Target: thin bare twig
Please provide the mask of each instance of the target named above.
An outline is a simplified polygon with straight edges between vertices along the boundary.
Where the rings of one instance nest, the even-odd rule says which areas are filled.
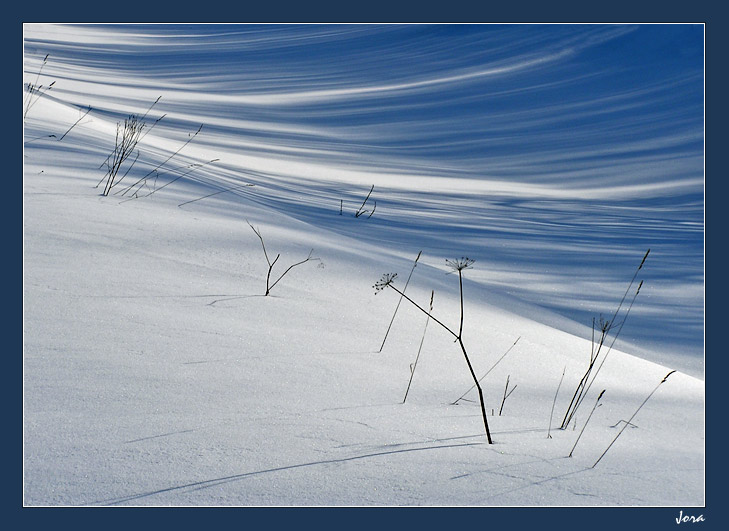
[[[550,415],[550,419],[547,438],[551,438],[551,428],[553,415],[556,402],[557,398],[566,370],[566,366],[565,366],[556,391],[555,394]]]
[[[274,266],[280,257],[280,253],[276,255],[276,256],[272,262],[268,255],[263,238],[259,230],[246,220],[251,228],[258,237],[261,243],[268,266],[268,270],[266,278],[266,289],[265,296],[269,295],[272,288],[293,268],[309,261],[310,260],[319,260],[319,258],[312,258],[313,248],[309,253],[307,258],[288,267],[272,284],[270,283],[271,275]]]
[[[521,337],[520,335],[515,341],[505,352],[491,367],[485,374],[478,379],[479,383],[499,364],[514,347],[517,343]],[[464,399],[464,398],[476,385],[472,385],[467,391],[451,404],[456,405],[459,401]]]
[[[433,303],[434,291],[431,291],[431,295],[429,313],[427,317],[426,322],[421,340],[418,351],[415,361],[411,366],[411,372],[410,377],[406,391],[403,401],[403,405],[405,403],[407,398],[414,374],[421,352],[430,318],[430,313],[432,313]]]
[[[61,136],[58,140],[59,141],[63,140],[64,137],[84,118],[88,115],[91,110],[91,108],[89,105],[89,109]]]
[[[374,188],[374,183],[362,204],[359,208],[355,213],[355,217],[357,218],[364,214],[365,213],[369,211],[365,210],[364,209],[365,205],[371,194]]]
[[[382,352],[387,338],[396,316],[399,308],[402,301],[402,296],[398,301],[394,312],[388,327],[382,343],[378,353]],[[422,249],[418,254],[416,258],[403,290],[404,291],[406,290],[415,268],[422,253]]]
[[[604,456],[610,448],[616,441],[618,438],[627,427],[627,426],[631,425],[632,421],[640,410],[651,397],[658,389],[663,383],[665,383],[669,376],[675,372],[675,370],[671,370],[663,379],[653,390],[641,404],[633,414],[628,420],[610,444],[597,460],[592,466],[593,469]]]
[[[499,416],[501,416],[506,399],[511,395],[516,388],[516,384],[512,389],[511,391],[508,391],[510,375],[508,376],[507,377],[506,384],[499,412]]]
[[[598,396],[594,406],[590,413],[577,438],[568,456],[568,457],[572,457],[573,452],[585,429],[594,412],[599,405],[600,400],[606,391],[604,389]]]

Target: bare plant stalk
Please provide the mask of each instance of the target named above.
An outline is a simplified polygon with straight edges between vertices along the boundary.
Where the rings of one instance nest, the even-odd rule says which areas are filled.
[[[129,156],[134,152],[140,136],[145,126],[144,122],[140,121],[138,117],[134,115],[130,115],[122,124],[117,122],[115,146],[109,159],[107,159],[107,171],[105,176],[106,182],[103,192],[104,197],[108,195],[122,166]]]
[[[603,357],[598,367],[587,386],[585,390],[585,396],[594,382],[595,378],[596,378],[613,347],[631,310],[638,294],[644,282],[641,280],[622,321],[607,351]],[[578,407],[584,398],[584,394],[576,406]]]
[[[481,411],[488,443],[493,444],[487,420],[482,388],[478,382],[474,371],[462,340],[459,336],[458,341],[462,350],[465,359],[469,369],[470,373],[476,384],[479,397]]]
[[[407,398],[414,374],[421,352],[427,330],[428,324],[430,320],[430,315],[433,309],[433,303],[434,291],[431,291],[431,295],[429,311],[421,340],[416,358],[414,363],[412,364],[410,377],[406,391],[403,401],[403,405],[405,403]]]
[[[520,335],[515,341],[495,363],[491,367],[485,374],[478,379],[479,383],[500,363],[513,348],[517,343],[521,337]],[[472,385],[467,391],[452,403],[452,405],[455,405],[467,395],[471,390],[475,388],[475,385]]]
[[[501,416],[506,399],[510,396],[516,388],[516,384],[512,389],[511,391],[508,391],[510,375],[507,378],[504,394],[501,404],[499,412],[499,416]]]
[[[368,211],[364,209],[365,205],[371,194],[374,188],[374,183],[362,204],[359,208],[355,213],[355,214],[356,219]]]
[[[84,118],[88,115],[91,110],[91,108],[89,105],[89,109],[61,136],[58,140],[59,141],[63,140],[64,137]]]
[[[101,166],[106,165],[107,169],[106,174],[96,186],[97,188],[105,179],[106,182],[102,196],[108,196],[111,190],[119,182],[115,182],[119,172],[126,161],[136,149],[137,145],[146,133],[144,133],[146,126],[145,119],[147,115],[161,97],[160,95],[157,99],[142,116],[132,115],[125,119],[123,123],[118,122],[116,128],[116,135],[114,148],[110,154]],[[132,162],[132,166],[136,163],[139,155],[137,150],[137,158]],[[152,126],[153,127],[163,118],[159,118]],[[131,165],[124,174],[123,179],[131,168]],[[152,128],[146,128],[148,132]]]
[[[385,343],[390,331],[399,308],[402,301],[402,296],[398,301],[397,305],[394,312],[385,334],[384,338],[378,353],[381,353],[384,347]],[[403,290],[404,291],[406,290],[415,268],[422,253],[422,249],[418,254],[416,258]]]
[[[573,452],[585,429],[594,412],[599,405],[600,400],[606,391],[604,389],[599,395],[588,417],[569,454],[568,457],[572,457]]]
[[[461,336],[431,314],[393,285],[393,282],[398,274],[386,274],[373,286],[376,292],[389,287],[398,293],[431,319],[452,335],[459,344],[470,372],[478,391],[482,416],[486,435],[489,444],[493,444],[488,424],[483,396],[483,392],[473,368]],[[459,273],[459,279],[462,275],[462,270],[470,267],[474,261],[468,258],[461,258],[460,260],[446,261],[449,266]],[[461,313],[460,319],[462,331],[463,313]],[[462,279],[459,284],[462,290]]]
[[[622,433],[632,421],[640,410],[651,397],[658,389],[663,383],[665,383],[669,376],[675,372],[675,370],[671,370],[663,379],[653,390],[641,404],[626,423],[606,449],[592,466],[593,469],[599,462]]]
[[[55,84],[55,81],[51,82],[46,88],[38,84],[42,70],[46,66],[49,55],[47,53],[36,75],[35,81],[27,84],[26,93],[23,104],[24,105],[23,120],[25,120],[29,111],[45,93],[52,89]]]
[[[280,252],[273,261],[270,260],[266,250],[264,241],[258,229],[257,229],[247,221],[247,222],[261,242],[263,250],[268,266],[268,270],[266,278],[266,289],[265,296],[269,295],[271,290],[291,269],[310,260],[318,260],[318,258],[312,258],[313,248],[310,252],[307,258],[288,267],[278,278],[278,279],[271,283],[271,277],[272,269],[280,256]]]
[[[564,429],[569,423],[576,412],[577,407],[586,390],[586,386],[590,375],[612,324],[610,321],[606,321],[601,318],[600,324],[601,336],[596,349],[594,340],[595,334],[595,319],[593,318],[592,336],[590,362],[586,371],[583,375],[574,392],[561,425],[561,429]]]
[[[547,438],[551,439],[551,428],[553,415],[556,402],[557,398],[566,370],[566,366],[565,366],[556,391],[555,394],[551,411],[550,415],[550,419]]]
[[[143,123],[147,116],[154,106],[158,103],[162,96],[159,96],[150,106],[141,117],[137,117],[137,120]],[[167,115],[163,115],[155,121],[151,127],[147,128],[145,133],[137,139],[140,141]],[[113,150],[107,157],[104,162],[102,162],[98,169],[102,169],[106,165],[108,169],[110,159],[115,155]],[[97,187],[102,183],[104,179],[103,177],[96,186]],[[117,124],[117,128],[120,126]]]
[[[651,250],[648,249],[633,276],[622,298],[615,311],[611,320],[602,322],[602,336],[596,351],[594,348],[594,341],[590,363],[586,372],[583,376],[568,407],[560,429],[565,429],[568,425],[586,396],[588,391],[598,374],[618,337],[642,286],[643,282],[641,281],[637,289],[617,331],[613,337],[611,343],[603,357],[597,369],[589,380],[594,366],[598,359],[601,350],[605,343],[607,336],[614,326],[618,315],[639,272],[642,268]]]
[[[184,144],[173,153],[164,161],[155,167],[133,184],[120,192],[123,197],[130,190],[135,186],[148,178],[151,174],[156,172],[166,164],[174,157],[198,135],[202,129],[204,124],[201,124],[197,131],[193,134],[190,137]]]

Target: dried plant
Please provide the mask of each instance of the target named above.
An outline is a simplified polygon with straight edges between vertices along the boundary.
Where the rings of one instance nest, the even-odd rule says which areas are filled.
[[[555,393],[552,406],[547,437],[548,439],[552,439],[551,434],[552,421],[555,407],[557,398],[566,370],[566,366],[565,366]]]
[[[88,110],[57,140],[60,141],[64,139],[73,128],[74,128],[89,114],[92,109],[89,105]]]
[[[509,392],[509,384],[510,376],[507,376],[507,378],[504,393],[501,404],[499,412],[499,416],[503,415],[502,414],[504,405],[506,400],[513,392],[516,388],[516,384]]]
[[[378,352],[382,352],[387,338],[396,316],[399,308],[402,301],[402,297],[399,299],[392,317],[380,348]],[[406,282],[403,292],[406,290],[415,268],[422,253],[422,249],[418,254],[413,264],[413,266]]]
[[[309,253],[307,258],[288,267],[275,281],[271,282],[271,276],[273,268],[280,256],[280,253],[276,255],[273,261],[269,259],[263,238],[259,230],[248,222],[249,225],[258,237],[261,243],[266,261],[268,265],[268,270],[266,278],[266,285],[265,296],[269,295],[271,290],[290,270],[311,260],[319,260],[319,258],[312,258],[313,248]]]
[[[137,146],[141,140],[163,117],[158,118],[149,129],[145,121],[146,117],[151,110],[160,100],[161,95],[141,117],[133,114],[128,116],[123,122],[118,122],[116,126],[116,132],[114,148],[105,161],[101,164],[100,168],[106,166],[106,173],[95,187],[97,187],[106,180],[102,196],[108,196],[112,188],[122,181],[136,163],[139,157]],[[134,159],[119,179],[119,173],[126,161],[137,151]]]
[[[40,98],[42,96],[52,89],[55,84],[55,80],[46,86],[39,84],[40,77],[43,69],[46,65],[48,60],[49,54],[47,54],[44,59],[36,75],[35,81],[26,84],[26,93],[23,102],[24,109],[23,114],[23,120],[25,120],[29,111],[37,102]]]
[[[516,345],[521,338],[520,335],[515,341],[495,363],[490,367],[486,373],[478,379],[479,383],[503,360]],[[475,388],[475,385],[471,385],[471,387],[457,399],[451,405],[457,405],[459,401],[464,400],[466,395],[473,389]]]
[[[668,377],[676,371],[672,369],[659,383],[640,405],[633,414],[628,420],[610,444],[597,460],[592,466],[593,469],[604,456],[610,448],[616,441],[618,438],[627,427],[627,426],[632,425],[632,421],[640,410],[658,389],[661,385],[667,381]]]
[[[615,333],[612,337],[610,344],[606,346],[609,334],[613,329],[626,299],[639,272],[642,268],[650,252],[648,249],[633,276],[611,319],[607,320],[600,316],[599,324],[600,337],[596,345],[594,336],[595,322],[593,318],[593,334],[591,355],[589,364],[575,391],[569,404],[561,425],[559,429],[565,429],[574,417],[577,410],[582,403],[617,339],[637,297],[644,282],[640,282],[627,309],[623,315]],[[600,358],[600,362],[593,374],[593,369]],[[603,348],[607,347],[605,353],[600,357]]]
[[[459,276],[460,302],[460,322],[458,332],[456,332],[436,318],[402,291],[394,286],[394,281],[398,274],[385,274],[373,286],[376,292],[381,291],[389,287],[403,297],[454,337],[456,342],[458,342],[468,367],[469,371],[478,391],[482,416],[486,435],[489,444],[493,444],[490,432],[484,403],[483,392],[470,360],[462,338],[463,323],[464,319],[463,304],[463,294],[462,271],[473,264],[474,260],[466,258],[462,258],[459,260],[446,260],[446,264],[450,266]]]
[[[588,417],[570,452],[568,457],[572,457],[574,451],[588,423],[597,407],[601,406],[600,401],[605,392],[604,388],[603,391],[599,395],[596,400],[595,404]]]
[[[434,291],[431,291],[431,296],[429,310],[422,336],[418,351],[414,363],[410,367],[410,377],[406,391],[403,401],[403,405],[405,403],[410,389],[416,367],[420,356],[424,341],[427,330],[428,324],[430,320],[430,315],[433,309],[433,305]]]
[[[201,124],[195,133],[190,135],[187,141],[167,158],[131,185],[117,193],[124,197],[128,192],[138,198],[139,191],[146,185],[148,180],[154,176],[155,187],[148,193],[141,197],[146,197],[153,194],[157,191],[156,182],[159,177],[167,173],[178,173],[180,169],[192,168],[192,169],[178,176],[159,188],[163,188],[185,176],[193,171],[198,167],[204,166],[218,161],[220,159],[213,159],[202,164],[196,163],[184,165],[180,167],[160,172],[161,169],[177,155],[179,154],[182,149],[195,139],[202,129],[205,124]]]
[[[374,205],[371,211],[364,208],[371,195],[374,189],[374,185],[372,185],[371,189],[365,198],[362,204],[355,213],[355,217],[358,218],[363,215],[369,212],[369,216],[366,217],[369,218],[373,215],[376,208],[376,202],[375,200]],[[341,214],[341,209],[340,212]]]

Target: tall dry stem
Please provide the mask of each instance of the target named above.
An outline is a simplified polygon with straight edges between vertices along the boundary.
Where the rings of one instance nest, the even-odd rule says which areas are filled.
[[[398,274],[384,274],[379,281],[375,283],[374,287],[376,293],[389,287],[396,292],[435,322],[455,338],[455,342],[459,344],[471,376],[478,391],[481,411],[486,436],[489,444],[493,444],[487,418],[482,389],[472,365],[462,338],[463,323],[464,319],[463,304],[463,292],[462,271],[471,267],[475,260],[464,257],[456,260],[446,260],[446,264],[452,268],[453,272],[457,272],[459,276],[459,284],[461,305],[459,325],[459,331],[458,333],[453,330],[431,314],[402,291],[395,287],[393,283]]]

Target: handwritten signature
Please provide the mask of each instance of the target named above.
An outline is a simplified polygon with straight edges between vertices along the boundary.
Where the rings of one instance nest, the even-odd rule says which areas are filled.
[[[703,515],[696,516],[690,515],[684,515],[681,509],[679,516],[675,519],[677,524],[686,523],[692,523],[705,522],[705,519]]]

